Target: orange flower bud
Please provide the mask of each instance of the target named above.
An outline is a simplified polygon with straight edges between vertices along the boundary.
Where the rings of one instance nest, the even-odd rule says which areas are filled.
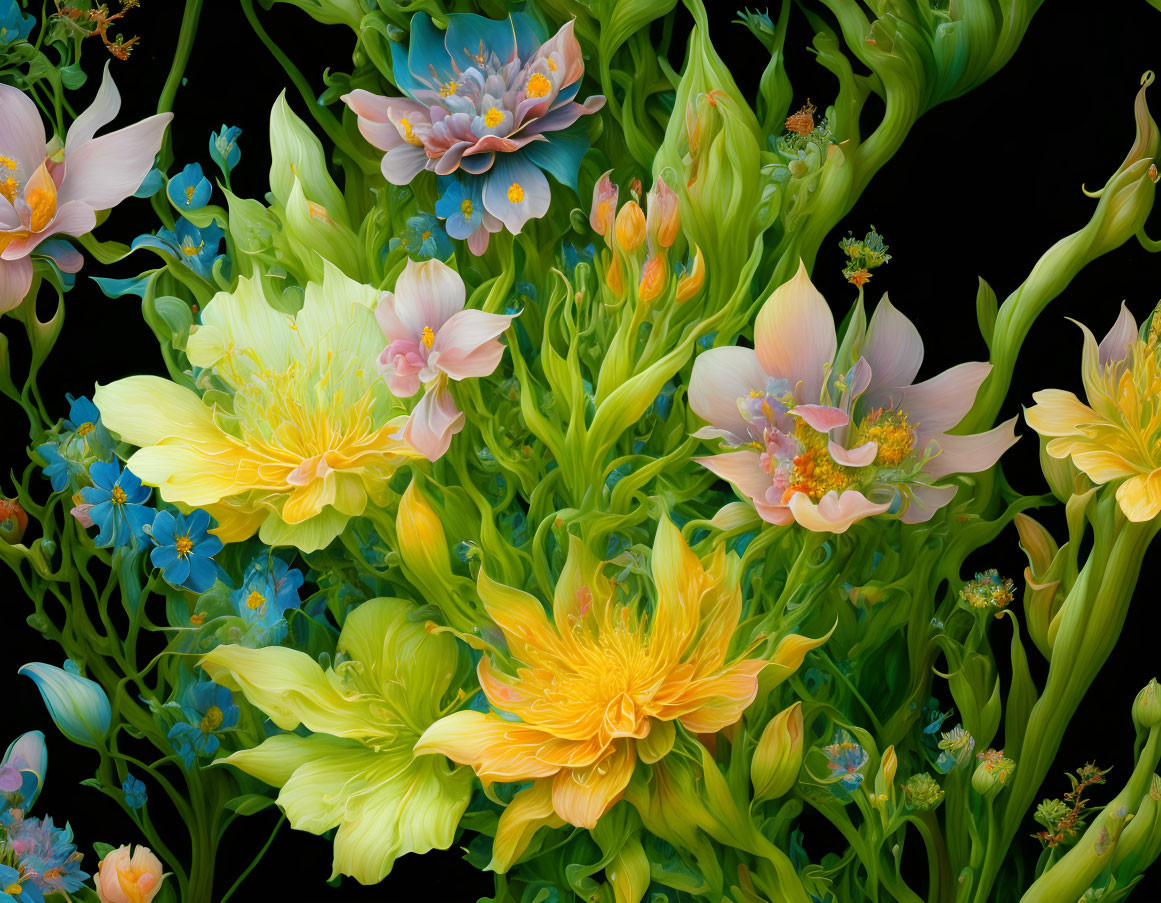
[[[686,272],[678,281],[677,286],[676,300],[678,304],[685,303],[701,291],[705,281],[706,269],[704,258],[699,249],[695,249],[695,255],[693,260]]]
[[[642,269],[638,289],[638,298],[643,302],[650,302],[656,299],[664,290],[668,284],[669,274],[669,267],[664,253],[660,253],[649,258],[645,263]]]
[[[646,236],[646,221],[644,213],[636,201],[630,201],[621,208],[616,217],[615,226],[617,241],[623,250],[630,253],[640,247]]]
[[[620,296],[624,295],[624,282],[619,259],[614,256],[605,274],[605,280],[606,284],[615,295]]]
[[[650,238],[663,248],[671,247],[676,239],[680,228],[680,222],[678,196],[667,184],[663,176],[659,174],[648,197],[647,218],[647,230]]]
[[[616,211],[619,189],[610,179],[611,170],[601,176],[594,187],[593,200],[590,215],[590,223],[594,231],[607,239],[613,224]]]

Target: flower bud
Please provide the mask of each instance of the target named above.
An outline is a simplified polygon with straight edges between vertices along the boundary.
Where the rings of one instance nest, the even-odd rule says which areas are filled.
[[[68,739],[77,744],[95,747],[102,746],[111,721],[112,714],[109,700],[102,687],[93,681],[57,667],[42,663],[30,663],[19,669],[18,673],[28,676],[34,681],[55,724]]]
[[[396,521],[398,548],[404,564],[427,589],[439,586],[444,578],[452,573],[450,556],[444,531],[439,517],[426,497],[419,488],[417,479],[413,479],[400,501]]]
[[[637,837],[629,837],[605,867],[605,872],[608,882],[613,887],[614,903],[636,903],[644,899],[651,880],[649,859]]]
[[[972,777],[972,786],[975,791],[986,798],[993,797],[999,793],[1015,769],[1014,761],[1003,756],[1003,750],[990,749],[976,756],[980,761]]]
[[[4,801],[3,809],[16,808],[28,811],[36,800],[42,787],[47,767],[47,749],[43,732],[33,731],[24,734],[11,743],[0,762],[0,782],[7,780],[11,783],[0,783],[0,800]]]
[[[663,252],[647,259],[642,269],[638,289],[638,299],[643,302],[651,302],[660,296],[669,283],[669,267],[665,256]]]
[[[1154,677],[1138,694],[1133,704],[1132,713],[1134,723],[1140,730],[1148,730],[1161,723],[1161,688]]]
[[[755,792],[754,802],[781,797],[791,790],[797,781],[803,758],[803,721],[801,702],[797,702],[773,718],[764,729],[754,753],[751,765],[751,776]]]
[[[605,272],[605,283],[610,290],[615,296],[620,297],[624,294],[624,279],[619,258],[614,256]]]
[[[295,182],[299,183],[306,199],[324,208],[332,220],[345,225],[349,225],[345,198],[329,174],[322,144],[312,130],[291,111],[283,92],[276,101],[271,111],[270,124],[270,144],[272,159],[270,174],[271,191],[278,205],[284,208],[288,205]]]
[[[619,191],[618,186],[609,179],[611,170],[601,176],[594,187],[592,205],[590,213],[590,224],[594,230],[608,241],[610,230],[612,229],[616,213]]]
[[[663,174],[657,176],[648,197],[647,210],[647,230],[650,240],[663,248],[670,248],[676,240],[680,227],[679,204],[677,194],[668,186]]]
[[[705,262],[700,250],[695,247],[695,254],[693,259],[686,271],[678,280],[677,287],[676,302],[681,305],[700,293],[705,281],[706,269]]]
[[[825,636],[812,638],[794,634],[790,634],[782,638],[777,647],[770,665],[763,674],[764,680],[770,680],[767,674],[772,676],[773,681],[769,686],[776,686],[800,668],[808,651],[822,645],[830,638],[837,626],[837,622]]]
[[[28,516],[18,501],[0,497],[0,540],[12,544],[20,543],[28,524]]]
[[[346,275],[356,280],[362,280],[362,268],[358,250],[360,245],[356,235],[348,226],[332,218],[331,209],[308,199],[299,180],[294,178],[285,210],[285,233],[291,247],[311,279],[321,282],[324,276],[324,260],[333,264]]]
[[[98,871],[94,881],[100,903],[150,903],[158,894],[164,880],[163,868],[159,859],[145,846],[139,846],[131,853],[131,846],[125,845],[107,854],[99,864]]]
[[[636,201],[628,201],[617,214],[615,222],[615,229],[617,241],[622,250],[628,253],[635,251],[644,242],[646,235],[646,222],[645,215]]]
[[[942,801],[945,793],[940,785],[927,773],[912,775],[902,786],[905,804],[911,810],[921,812],[933,811]]]
[[[894,800],[894,781],[897,770],[897,757],[893,746],[889,746],[882,754],[879,771],[876,775],[874,783],[874,795],[872,799],[872,805],[879,807]]]

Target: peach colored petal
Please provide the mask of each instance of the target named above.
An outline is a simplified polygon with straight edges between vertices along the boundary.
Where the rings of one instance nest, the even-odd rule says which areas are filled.
[[[790,413],[801,419],[814,429],[824,433],[848,424],[850,420],[849,415],[844,411],[836,407],[813,404],[802,404],[794,407]]]
[[[926,381],[899,389],[898,407],[905,411],[911,423],[917,427],[921,442],[928,437],[947,431],[959,423],[971,408],[979,388],[991,370],[991,364],[983,362],[968,362],[953,367]]]
[[[896,309],[884,294],[871,319],[861,352],[871,369],[871,381],[866,391],[873,393],[880,389],[902,387],[911,385],[922,363],[924,352],[922,340],[917,329],[908,318]]]
[[[967,435],[945,435],[938,437],[939,453],[924,465],[925,472],[937,478],[956,473],[976,473],[987,469],[996,463],[1002,454],[1018,440],[1014,430],[1016,421],[1015,417],[984,433]]]
[[[478,310],[462,310],[451,315],[437,331],[432,348],[431,364],[455,380],[487,376],[497,369],[505,347],[496,339],[509,327],[516,314],[492,314]]]
[[[797,386],[796,396],[800,401],[817,402],[821,396],[825,365],[832,363],[837,347],[834,320],[826,301],[811,282],[804,265],[801,261],[796,275],[776,289],[760,310],[755,323],[755,348],[758,358],[766,372],[773,376],[787,379],[792,386]]]
[[[706,350],[695,359],[689,386],[689,404],[694,413],[715,427],[743,441],[748,435],[750,427],[739,411],[738,400],[755,390],[764,391],[768,378],[753,349],[734,346]]]
[[[767,501],[767,493],[773,485],[771,477],[761,468],[761,455],[756,451],[736,451],[705,457],[701,457],[694,460],[734,486],[750,501],[763,519],[775,524],[789,523],[790,517],[785,506],[772,504]]]
[[[857,490],[846,490],[840,494],[833,490],[828,492],[815,504],[804,493],[796,492],[790,498],[789,507],[795,521],[807,529],[817,532],[843,533],[854,523],[867,517],[886,512],[891,505],[873,503]]]
[[[828,442],[828,452],[833,460],[840,465],[857,468],[870,465],[874,460],[878,452],[878,443],[874,441],[865,442],[854,448],[848,449],[832,440]]]
[[[503,631],[509,650],[514,657],[526,663],[534,665],[546,661],[546,656],[558,659],[562,649],[559,637],[549,622],[542,604],[533,596],[495,581],[482,568],[477,581],[478,592],[488,615]]]
[[[742,661],[711,677],[694,682],[683,689],[680,697],[664,709],[661,717],[676,716],[687,729],[695,733],[714,733],[737,721],[756,696],[758,688],[758,676],[768,663],[763,660],[750,659]]]

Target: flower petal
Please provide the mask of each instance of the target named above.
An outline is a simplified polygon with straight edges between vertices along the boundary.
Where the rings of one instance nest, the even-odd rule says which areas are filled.
[[[689,386],[689,403],[692,411],[718,429],[727,431],[740,441],[749,434],[749,425],[742,416],[738,404],[739,399],[748,396],[751,391],[765,389],[768,378],[753,349],[737,346],[708,349],[695,359]]]
[[[832,440],[828,442],[828,451],[832,459],[840,465],[851,467],[864,467],[870,465],[874,460],[878,452],[878,443],[874,441],[865,442],[852,449],[848,449]]]
[[[1102,368],[1111,362],[1124,360],[1138,337],[1138,328],[1135,320],[1123,301],[1117,319],[1098,347],[1098,363]]]
[[[811,282],[802,262],[794,277],[776,289],[760,310],[755,325],[755,350],[764,369],[770,375],[788,380],[796,389],[796,396],[800,401],[815,402],[819,400],[823,383],[824,367],[832,362],[837,348],[834,320],[826,301]]]
[[[552,795],[553,807],[564,821],[579,827],[592,829],[599,820],[620,797],[632,776],[637,761],[633,740],[621,739],[613,744],[612,751],[602,760],[586,768],[576,769],[561,769],[552,781]]]
[[[1025,420],[1036,432],[1043,436],[1062,437],[1076,435],[1078,425],[1098,422],[1103,419],[1098,413],[1083,403],[1071,392],[1055,389],[1048,389],[1033,393],[1032,397],[1036,404],[1025,410]]]
[[[929,521],[939,509],[947,505],[955,496],[958,489],[955,485],[934,487],[920,484],[911,487],[911,497],[907,507],[900,516],[900,520],[904,523],[921,523]]]
[[[1116,498],[1126,517],[1132,522],[1142,522],[1152,520],[1161,510],[1161,468],[1146,474],[1138,474],[1128,479],[1117,489]]]
[[[789,507],[795,521],[807,529],[817,532],[843,533],[854,523],[867,517],[886,512],[891,506],[886,503],[873,503],[857,490],[846,490],[840,494],[833,490],[828,492],[815,505],[804,493],[796,492],[789,499]]]
[[[483,199],[486,210],[502,221],[510,233],[518,234],[529,219],[540,218],[547,212],[551,195],[549,184],[543,172],[530,162],[518,155],[498,155],[489,173],[483,192]]]
[[[409,417],[403,429],[401,439],[432,462],[442,457],[449,449],[452,437],[463,429],[466,419],[464,413],[459,410],[445,383],[441,380],[427,390]]]
[[[505,347],[495,339],[507,329],[516,315],[486,313],[479,310],[461,310],[450,317],[437,332],[432,349],[433,355],[438,355],[434,366],[455,380],[489,375],[497,368]]]
[[[527,848],[536,832],[542,827],[559,828],[566,823],[555,811],[552,802],[552,780],[540,779],[515,795],[500,817],[493,842],[492,859],[487,869],[499,873],[504,873],[516,862]]]
[[[801,404],[794,407],[790,413],[801,419],[817,431],[825,433],[848,424],[850,419],[848,413],[835,407],[813,404]]]
[[[780,525],[789,523],[793,518],[788,509],[781,505],[771,505],[767,500],[767,492],[773,485],[771,477],[761,467],[761,455],[756,451],[737,451],[693,459],[698,463],[732,484],[752,503],[760,516],[768,522]]]
[[[33,275],[33,266],[31,260],[26,256],[11,260],[0,259],[0,314],[18,306],[30,289]]]
[[[90,141],[98,130],[112,121],[120,110],[121,100],[119,92],[110,74],[110,61],[107,60],[103,71],[101,84],[91,105],[78,115],[68,130],[65,141],[66,153],[71,153]]]
[[[905,411],[909,420],[917,429],[919,442],[955,427],[971,409],[980,386],[991,370],[991,364],[984,362],[967,362],[951,368],[926,381],[900,389],[897,405]]]
[[[62,205],[69,201],[79,201],[94,210],[109,209],[134,194],[147,176],[161,145],[165,129],[173,117],[170,112],[150,117],[135,124],[84,143],[76,152],[69,153],[66,146],[66,175],[60,191]]]
[[[924,466],[924,471],[936,478],[955,473],[976,473],[987,469],[996,463],[1001,455],[1018,440],[1014,432],[1016,421],[1015,417],[985,433],[966,435],[943,435],[936,438],[941,451]]]
[[[464,281],[457,272],[436,258],[421,262],[409,260],[395,284],[393,313],[408,331],[406,336],[387,335],[389,339],[406,338],[421,340],[426,327],[437,333],[451,317],[464,309],[466,296]],[[385,325],[382,317],[379,325]]]
[[[922,340],[918,331],[911,321],[894,307],[884,294],[870,321],[861,354],[871,367],[871,381],[867,391],[872,393],[879,389],[901,387],[911,385],[922,363],[924,352]]]
[[[5,154],[12,157],[29,171],[35,170],[44,160],[46,155],[46,139],[40,114],[34,102],[21,91],[9,85],[0,84],[0,146]]]

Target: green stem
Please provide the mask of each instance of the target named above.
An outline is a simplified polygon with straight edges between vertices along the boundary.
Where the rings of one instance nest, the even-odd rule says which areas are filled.
[[[171,111],[191,53],[200,17],[203,0],[186,0],[181,26],[170,70],[158,101],[157,112],[162,113]],[[166,168],[172,159],[172,133],[167,129],[159,158],[162,168]]]
[[[241,874],[234,883],[221,898],[220,903],[226,903],[260,861],[270,847],[286,819],[285,813],[283,813],[274,828],[266,842],[249,865]]]

